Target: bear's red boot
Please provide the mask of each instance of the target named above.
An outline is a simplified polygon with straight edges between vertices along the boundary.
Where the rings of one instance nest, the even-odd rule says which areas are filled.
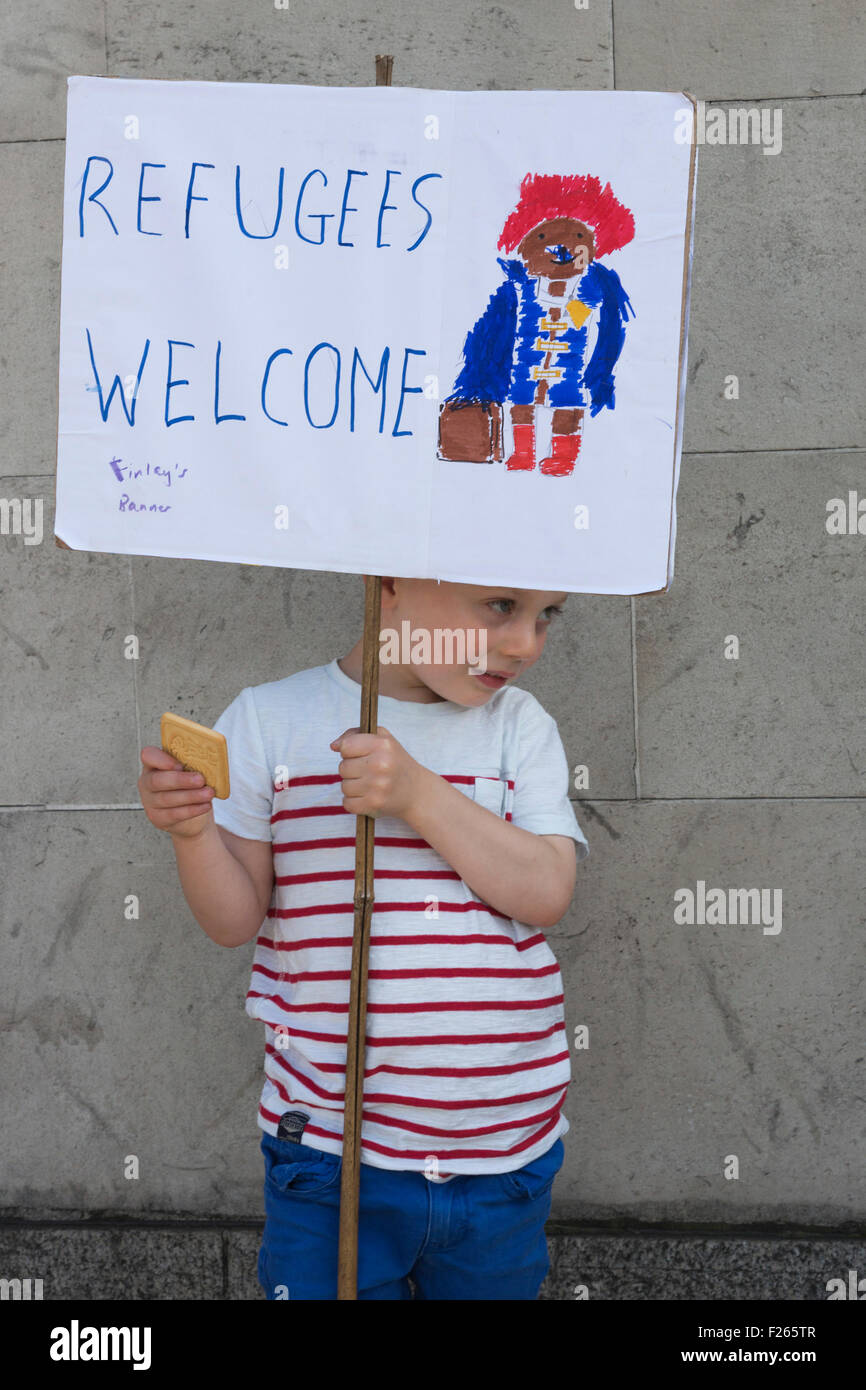
[[[534,423],[512,424],[514,444],[514,449],[512,453],[505,461],[505,467],[509,470],[532,470],[535,466],[535,430]]]
[[[581,437],[580,431],[566,435],[554,433],[552,437],[552,453],[540,462],[540,472],[547,475],[562,476],[568,476],[572,474],[574,466],[580,447]]]

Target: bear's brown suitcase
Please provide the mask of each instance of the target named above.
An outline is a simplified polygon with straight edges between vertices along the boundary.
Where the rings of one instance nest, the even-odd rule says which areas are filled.
[[[450,461],[483,462],[502,461],[502,406],[494,401],[486,406],[477,402],[446,402],[440,408],[437,458]]]

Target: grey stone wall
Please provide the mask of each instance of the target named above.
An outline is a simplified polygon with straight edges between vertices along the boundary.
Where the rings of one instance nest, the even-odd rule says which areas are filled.
[[[68,74],[369,86],[377,51],[394,54],[394,84],[435,88],[686,89],[715,108],[756,107],[781,124],[782,148],[708,143],[700,151],[685,435],[674,587],[661,598],[578,597],[526,683],[558,720],[571,765],[589,768],[589,787],[574,796],[592,850],[553,942],[566,981],[568,1030],[587,1024],[590,1047],[574,1053],[566,1163],[554,1186],[548,1298],[695,1299],[734,1297],[825,1299],[827,1281],[866,1267],[866,1050],[863,1025],[866,787],[864,534],[828,534],[827,502],[863,488],[865,455],[863,392],[864,9],[858,0],[589,0],[584,10],[565,0],[300,5],[228,0],[8,0],[0,13],[0,223],[3,339],[0,495],[45,499],[42,544],[0,534],[2,757],[0,871],[2,1093],[0,1275],[44,1278],[46,1297],[254,1298],[262,1177],[255,1118],[262,1063],[261,1029],[242,1014],[251,950],[223,951],[204,937],[183,901],[169,841],[147,823],[136,790],[141,745],[159,741],[159,714],[168,707],[210,724],[240,689],[344,654],[361,633],[361,581],[358,577],[59,551],[52,542],[65,87]],[[674,894],[697,885],[781,895],[782,926],[678,924]],[[128,633],[140,637],[140,660],[123,657]],[[139,1156],[140,1178],[123,1177],[127,1154]],[[140,899],[140,919],[124,916],[129,894]]]

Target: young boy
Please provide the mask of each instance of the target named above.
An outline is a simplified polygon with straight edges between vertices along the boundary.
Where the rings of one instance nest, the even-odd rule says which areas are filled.
[[[549,1268],[544,1226],[569,1124],[561,1109],[571,1076],[561,974],[544,935],[566,912],[575,886],[576,858],[590,852],[568,797],[568,767],[556,724],[532,695],[513,684],[541,655],[550,623],[567,594],[387,577],[382,580],[382,628],[427,635],[440,661],[380,664],[377,735],[358,733],[362,642],[339,660],[242,691],[215,723],[228,742],[232,794],[223,802],[162,749],[143,748],[140,794],[151,823],[171,834],[185,898],[205,933],[225,947],[257,941],[245,1011],[265,1023],[265,1078],[258,1115],[264,1161],[266,1222],[257,1273],[268,1298],[336,1299],[342,1132],[354,893],[356,815],[375,816],[375,884],[370,939],[360,1188],[358,1299],[401,1299],[428,1299],[535,1299]],[[442,656],[454,631],[486,645],[486,660],[459,664]]]

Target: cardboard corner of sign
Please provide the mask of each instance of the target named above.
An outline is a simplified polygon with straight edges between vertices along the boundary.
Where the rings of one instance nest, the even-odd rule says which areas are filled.
[[[70,550],[74,549],[55,533],[54,537],[55,547]]]
[[[645,591],[632,595],[632,597],[650,597],[669,593],[671,587],[671,583],[668,583],[665,587],[650,591]]]

